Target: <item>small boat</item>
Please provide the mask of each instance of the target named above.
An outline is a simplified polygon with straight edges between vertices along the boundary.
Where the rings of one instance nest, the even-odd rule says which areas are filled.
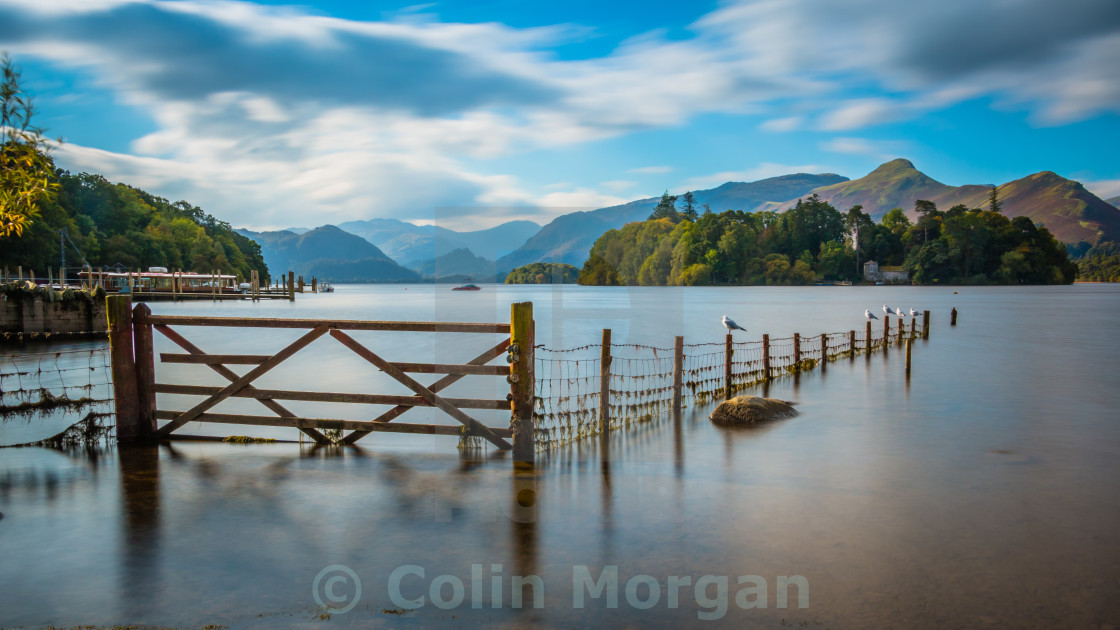
[[[481,288],[473,284],[466,284],[461,286],[455,287],[451,290],[456,291],[477,291]]]
[[[319,282],[317,286],[317,291],[321,293],[334,292],[333,285],[328,282]]]

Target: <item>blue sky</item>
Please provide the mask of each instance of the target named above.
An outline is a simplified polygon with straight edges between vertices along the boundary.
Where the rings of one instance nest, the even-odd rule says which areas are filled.
[[[1078,180],[1103,197],[1120,195],[1120,5],[1114,0],[957,0],[923,4],[888,0],[746,0],[738,2],[438,2],[423,4],[329,1],[310,3],[135,0],[0,0],[0,48],[14,56],[39,107],[38,123],[65,142],[54,151],[58,163],[194,203],[240,227],[272,228],[389,216],[468,230],[522,217],[544,223],[557,215],[652,196],[796,172],[835,172],[855,179],[895,156],[911,159],[919,169],[947,184],[998,184],[1046,169]]]

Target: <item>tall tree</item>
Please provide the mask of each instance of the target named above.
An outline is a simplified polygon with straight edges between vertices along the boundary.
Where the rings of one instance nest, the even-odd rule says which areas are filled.
[[[649,217],[650,220],[659,219],[668,219],[674,222],[679,221],[679,215],[676,210],[676,206],[677,196],[669,195],[666,189],[659,202]]]
[[[992,186],[989,192],[988,198],[989,204],[989,210],[993,212],[1001,212],[1002,210],[1003,203],[999,198],[997,186]]]
[[[698,213],[696,209],[695,197],[691,191],[687,191],[682,197],[681,199],[683,203],[683,211],[682,213],[685,219],[695,222],[698,217]]]
[[[53,165],[46,152],[46,147],[41,137],[42,130],[32,125],[34,110],[31,96],[20,88],[21,73],[5,52],[0,62],[1,81],[0,86],[0,239],[13,235],[20,236],[40,213],[40,204],[48,200],[59,185],[53,179]]]

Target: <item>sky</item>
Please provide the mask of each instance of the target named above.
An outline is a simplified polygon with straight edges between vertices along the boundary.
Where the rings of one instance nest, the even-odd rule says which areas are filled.
[[[0,45],[23,70],[23,87],[36,98],[36,123],[62,142],[52,151],[57,164],[142,188],[174,201],[183,198],[237,227],[268,229],[392,217],[474,230],[517,218],[546,223],[556,216],[658,195],[798,172],[863,176],[885,161],[902,156],[944,184],[998,184],[1047,169],[1076,180],[1104,198],[1120,195],[1120,0],[945,0],[923,3],[892,0],[752,0],[713,2],[460,0],[422,4],[334,0],[304,3],[185,0],[0,0]]]

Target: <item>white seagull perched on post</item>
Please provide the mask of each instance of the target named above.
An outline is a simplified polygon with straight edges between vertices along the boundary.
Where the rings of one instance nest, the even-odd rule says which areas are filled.
[[[912,317],[916,317],[916,316],[918,313],[919,312],[912,308],[911,308],[909,312]]]
[[[896,309],[896,313],[900,318],[905,316],[905,311],[900,307]]]
[[[722,324],[730,331],[737,330],[741,330],[746,332],[746,329],[740,326],[732,320],[725,315],[722,318]]]
[[[865,317],[869,319],[870,320],[876,320],[879,318],[868,309],[866,309],[865,312]]]
[[[889,307],[885,305],[882,306],[884,312],[886,315],[890,315],[894,314],[894,311]]]

